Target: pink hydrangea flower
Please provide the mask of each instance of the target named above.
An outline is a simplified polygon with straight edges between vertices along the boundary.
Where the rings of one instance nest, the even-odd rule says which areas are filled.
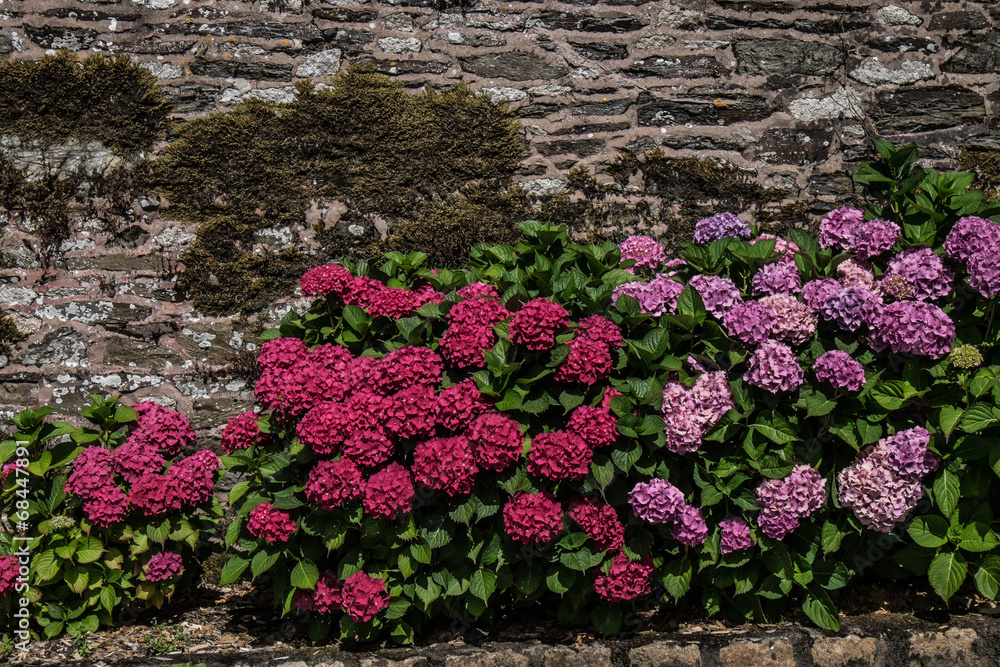
[[[122,489],[117,486],[110,486],[101,489],[87,498],[83,505],[83,510],[92,523],[98,526],[108,528],[123,521],[129,510],[128,497]]]
[[[375,383],[380,393],[389,394],[418,385],[437,386],[441,381],[443,370],[443,360],[436,352],[426,347],[406,346],[389,353],[379,364],[376,371]]]
[[[618,517],[614,507],[591,499],[580,499],[571,504],[569,515],[596,544],[599,549],[614,551],[620,550],[624,543],[624,527]]]
[[[515,541],[525,544],[540,542],[548,542],[556,538],[563,529],[563,508],[548,491],[535,494],[520,491],[506,503],[503,510],[504,523],[507,534]]]
[[[793,294],[802,290],[801,278],[795,264],[781,261],[763,265],[755,274],[752,279],[751,290],[755,296],[767,296],[777,294]]]
[[[603,379],[611,369],[612,361],[608,347],[603,343],[584,336],[578,336],[568,342],[570,352],[556,371],[555,380],[562,382],[580,383],[590,385],[594,384]]]
[[[486,297],[496,299],[501,298],[495,287],[482,282],[475,282],[457,290],[456,294],[464,299],[472,299],[478,297]]]
[[[958,220],[949,232],[943,244],[943,248],[947,257],[958,262],[965,262],[974,254],[980,251],[988,251],[995,250],[1000,244],[1000,226],[989,220],[974,216],[967,216]]]
[[[588,473],[593,451],[579,435],[565,431],[554,431],[550,433],[542,433],[533,437],[528,454],[527,472],[530,474],[552,480],[573,479],[581,479]]]
[[[876,287],[875,276],[869,266],[858,262],[852,259],[848,259],[837,265],[837,279],[840,284],[845,287],[856,287],[870,291],[874,291]]]
[[[629,494],[629,501],[635,516],[649,523],[658,524],[665,524],[674,523],[682,509],[686,506],[683,493],[668,481],[663,479],[653,479],[649,482],[643,482],[637,483]]]
[[[569,322],[568,312],[560,305],[545,298],[536,298],[524,304],[521,309],[514,314],[511,320],[509,329],[511,341],[524,346],[530,350],[547,350],[553,347],[556,333],[567,326]]]
[[[772,310],[775,319],[771,326],[770,337],[794,345],[801,345],[809,341],[815,332],[818,319],[814,310],[791,295],[785,294],[778,294],[761,298],[759,302]]]
[[[473,450],[475,463],[479,468],[500,472],[513,464],[522,456],[524,439],[518,423],[506,415],[494,413],[488,413],[478,417],[465,433]]]
[[[693,238],[695,243],[706,244],[729,237],[737,237],[747,239],[751,237],[751,231],[748,225],[736,215],[730,212],[722,212],[696,222]]]
[[[439,341],[441,355],[452,365],[458,368],[484,368],[486,364],[484,353],[493,349],[497,341],[497,335],[491,326],[485,326],[470,324],[451,324]]]
[[[159,552],[150,557],[145,566],[143,571],[147,581],[156,582],[165,581],[173,577],[179,576],[184,570],[183,558],[180,554],[171,552]]]
[[[871,331],[870,344],[873,349],[880,352],[888,348],[898,354],[908,353],[940,358],[951,350],[956,331],[955,325],[947,314],[937,306],[926,302],[916,301],[900,301],[884,306],[870,324]]]
[[[736,304],[725,316],[723,322],[728,334],[748,345],[759,345],[769,337],[776,320],[773,310],[765,304],[753,301]]]
[[[88,499],[114,484],[113,456],[111,451],[99,446],[89,446],[78,455],[73,464],[73,470],[66,482],[65,489],[67,493]]]
[[[20,576],[19,570],[20,566],[17,558],[13,556],[5,556],[0,556],[0,596],[16,589],[17,581]]]
[[[863,366],[845,352],[838,350],[833,350],[825,353],[818,358],[813,366],[817,379],[829,382],[835,387],[852,391],[859,391],[864,385],[866,380]]]
[[[341,299],[348,293],[349,287],[353,281],[353,277],[349,270],[338,264],[328,264],[308,269],[300,279],[300,285],[303,296],[324,296],[332,294]]]
[[[615,324],[609,320],[599,315],[591,315],[580,320],[578,324],[582,335],[592,340],[600,343],[610,348],[619,348],[623,343],[623,337],[620,328]]]
[[[707,434],[729,410],[733,409],[732,395],[725,372],[720,372],[701,374],[692,387],[688,388],[676,382],[669,383],[664,387],[662,413],[666,427],[666,446],[670,451],[680,454],[695,452],[701,445],[703,436]]]
[[[168,479],[165,475],[155,474],[147,474],[139,478],[132,483],[129,492],[129,505],[139,510],[146,516],[160,516],[181,509],[183,505],[183,501],[176,487]]]
[[[882,298],[873,292],[859,287],[845,287],[825,300],[819,310],[824,319],[833,322],[841,329],[847,331],[856,331],[864,324],[869,324],[877,317],[882,305]]]
[[[248,531],[254,536],[263,538],[270,543],[279,542],[286,543],[296,529],[296,524],[289,513],[281,510],[274,509],[272,503],[262,503],[249,513],[247,527]]]
[[[214,486],[214,475],[221,466],[221,462],[216,454],[209,450],[199,450],[193,454],[173,464],[167,472],[167,482],[174,488],[184,504],[190,506],[196,506],[212,499]]]
[[[821,308],[828,298],[839,293],[844,287],[836,280],[831,278],[809,281],[803,286],[802,293],[803,302],[811,308],[818,311]]]
[[[920,300],[935,300],[947,296],[953,288],[954,274],[934,251],[928,248],[903,250],[890,261],[888,270],[883,279],[896,275],[902,278],[913,288],[913,298]],[[991,250],[989,255],[996,256],[996,252]]]
[[[317,405],[308,411],[296,427],[296,432],[299,442],[311,447],[317,454],[328,455],[335,453],[354,429],[357,417],[355,411],[343,403],[331,402],[325,402]]]
[[[330,571],[321,573],[314,589],[298,589],[293,598],[294,605],[303,611],[314,611],[321,614],[326,614],[341,609],[341,585]]]
[[[816,470],[806,465],[797,465],[784,479],[767,479],[755,490],[761,508],[758,523],[765,535],[780,540],[799,525],[799,521],[821,508],[826,498],[825,480]]]
[[[747,365],[747,369],[743,379],[752,385],[763,389],[771,393],[776,393],[780,391],[791,391],[798,388],[804,381],[804,373],[794,352],[785,344],[772,340],[768,340],[761,344],[751,357]]]
[[[820,225],[818,239],[821,247],[825,249],[832,248],[839,250],[847,250],[851,247],[855,231],[864,221],[864,215],[861,210],[847,206],[831,211],[825,216]]]
[[[401,513],[409,511],[415,492],[410,472],[397,462],[393,462],[371,476],[364,485],[363,507],[367,514],[374,516],[394,517]]]
[[[666,261],[666,254],[661,244],[652,237],[641,235],[631,235],[619,245],[622,262],[629,260],[635,260],[633,267],[625,270],[634,273],[633,269],[647,269],[654,270]]]
[[[342,446],[341,451],[344,459],[348,459],[360,466],[371,468],[387,461],[394,451],[395,447],[393,442],[381,429],[357,429],[345,441]]]
[[[647,556],[639,561],[631,562],[624,553],[620,552],[614,558],[609,572],[605,573],[601,570],[595,570],[594,590],[601,598],[610,602],[621,602],[635,599],[650,593],[650,586],[649,581],[654,569],[651,558]]]
[[[754,544],[750,534],[750,527],[744,519],[736,518],[727,518],[719,523],[721,531],[720,550],[723,554],[751,548]]]
[[[704,543],[708,532],[708,528],[700,510],[695,507],[686,504],[677,512],[671,532],[673,537],[686,546],[697,546]]]
[[[742,295],[731,279],[719,276],[698,274],[690,279],[689,284],[696,289],[701,297],[707,311],[714,317],[721,319],[737,305],[743,302]]]
[[[621,296],[625,295],[635,298],[639,303],[640,311],[657,317],[667,313],[672,313],[676,311],[677,299],[684,288],[683,284],[674,280],[665,274],[659,274],[648,282],[634,281],[615,287],[612,293],[612,300],[615,304]]]
[[[444,438],[438,437],[419,443],[415,449],[412,469],[416,483],[423,487],[440,490],[450,496],[469,493],[478,471],[469,440],[462,435]]]
[[[891,249],[899,241],[901,234],[901,229],[896,223],[884,220],[871,220],[858,225],[855,229],[851,249],[857,257],[863,261],[867,261]]]
[[[156,444],[147,438],[130,438],[113,452],[114,470],[127,481],[131,482],[147,474],[158,474],[162,472],[166,463]]]
[[[361,570],[349,577],[343,584],[340,591],[341,603],[342,608],[354,622],[368,622],[389,606],[390,597],[385,580],[371,577]]]
[[[150,446],[165,454],[172,456],[180,452],[184,447],[193,445],[196,441],[196,436],[186,417],[178,412],[152,402],[144,401],[135,404],[133,407],[139,415],[133,426],[127,441]]]
[[[1000,256],[995,248],[975,252],[968,258],[967,267],[969,285],[986,298],[992,298],[1000,294]]]

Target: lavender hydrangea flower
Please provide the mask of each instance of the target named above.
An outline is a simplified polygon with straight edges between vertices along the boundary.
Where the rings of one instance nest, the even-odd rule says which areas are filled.
[[[684,505],[676,515],[671,533],[673,537],[686,546],[696,546],[704,543],[708,532],[708,527],[699,509],[689,505]]]
[[[974,216],[967,216],[958,220],[949,232],[943,244],[943,248],[947,257],[955,261],[964,262],[972,255],[979,251],[995,249],[1000,243],[1000,226],[989,220]]]
[[[653,479],[649,482],[636,484],[629,494],[629,501],[635,515],[639,518],[650,523],[659,524],[670,523],[674,521],[678,513],[685,505],[683,493],[669,482],[662,479]]]
[[[821,222],[818,235],[818,240],[822,249],[833,248],[839,250],[848,250],[851,246],[855,230],[864,220],[864,215],[861,210],[846,206],[829,212]]]
[[[858,226],[855,231],[851,249],[860,260],[867,261],[891,249],[899,240],[901,233],[900,227],[894,222],[883,220],[870,220]]]
[[[731,390],[728,384],[725,372],[720,371],[701,375],[692,387],[688,388],[676,382],[669,383],[664,387],[662,411],[665,424],[666,446],[670,451],[681,454],[695,452],[701,445],[703,436],[730,410],[734,408]]]
[[[991,298],[1000,294],[1000,255],[995,248],[975,252],[968,259],[967,265],[969,285],[985,297]]]
[[[723,554],[750,548],[754,545],[750,535],[750,526],[742,519],[733,517],[725,519],[719,523],[721,531],[720,550]]]
[[[769,307],[759,302],[751,301],[738,304],[731,308],[724,318],[724,325],[729,335],[749,345],[758,345],[767,339],[775,322],[775,315]]]
[[[798,270],[794,263],[780,262],[765,265],[759,269],[753,277],[751,289],[754,296],[767,296],[777,294],[791,294],[801,291],[802,285]]]
[[[797,465],[785,478],[765,480],[755,491],[762,511],[758,518],[758,522],[764,534],[775,539],[782,539],[799,525],[799,520],[810,515],[822,506],[826,498],[825,480],[816,470],[807,465]]]
[[[940,462],[936,454],[929,450],[930,434],[925,428],[919,426],[898,432],[893,436],[880,440],[879,444],[885,446],[888,452],[888,460],[897,474],[910,480],[918,480],[937,469]]]
[[[871,331],[868,344],[878,353],[888,348],[898,354],[908,353],[940,358],[951,350],[956,331],[955,325],[946,313],[934,304],[921,301],[901,301],[884,306],[880,311],[869,323]]]
[[[694,232],[694,242],[701,244],[705,244],[729,237],[750,238],[751,231],[748,225],[736,215],[730,212],[723,212],[701,220],[696,224]]]
[[[933,300],[944,297],[951,292],[955,275],[934,251],[928,248],[903,250],[889,261],[889,266],[882,282],[893,276],[901,276],[912,288],[913,298],[917,300]],[[996,258],[996,252],[991,252],[990,257]]]
[[[619,246],[621,254],[621,261],[635,260],[635,264],[626,270],[632,273],[634,269],[646,268],[654,270],[666,261],[666,254],[661,244],[652,237],[643,235],[633,235],[624,240]]]
[[[820,308],[820,313],[824,319],[833,322],[844,331],[855,331],[865,324],[870,322],[879,312],[882,301],[878,295],[865,289],[857,287],[845,287],[835,294],[827,298]]]
[[[736,305],[743,302],[742,296],[731,279],[713,275],[698,274],[692,277],[689,284],[697,290],[702,299],[707,311],[715,317],[721,319]]]
[[[772,340],[768,340],[763,342],[750,358],[743,379],[752,385],[773,393],[780,391],[791,391],[799,387],[804,381],[804,373],[794,352],[785,344]]]
[[[838,294],[843,287],[837,280],[830,278],[825,279],[819,279],[807,282],[802,289],[803,302],[811,308],[818,311],[830,296]]]
[[[848,354],[840,350],[833,350],[825,353],[818,358],[813,366],[817,379],[829,382],[835,387],[852,391],[858,391],[864,386],[866,379],[863,366]]]
[[[837,267],[837,279],[840,284],[846,287],[853,286],[868,290],[873,290],[875,286],[875,277],[873,272],[869,268],[858,262],[849,259],[840,263]]]
[[[771,328],[770,336],[775,339],[783,341],[793,345],[800,345],[812,338],[817,326],[817,316],[814,310],[791,295],[785,294],[777,294],[762,298],[759,302],[770,308],[774,314],[775,320]]]
[[[612,295],[615,303],[621,295],[631,296],[639,301],[641,311],[655,316],[659,316],[676,310],[677,298],[684,289],[684,285],[663,274],[659,274],[647,283],[637,281],[626,283],[615,288]]]

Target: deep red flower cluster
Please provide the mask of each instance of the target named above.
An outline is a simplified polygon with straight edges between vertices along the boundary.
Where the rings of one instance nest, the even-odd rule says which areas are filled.
[[[314,611],[321,614],[326,614],[336,610],[343,610],[354,622],[368,622],[389,605],[390,597],[384,580],[371,577],[362,571],[358,571],[341,584],[331,572],[324,572],[319,578],[313,590],[299,589],[293,599],[293,603],[302,611]]]
[[[618,551],[624,546],[624,527],[618,517],[614,507],[591,499],[581,499],[572,503],[570,509],[570,516],[584,531],[588,536],[592,538],[600,549],[605,550]]]
[[[153,402],[143,401],[132,406],[138,414],[138,419],[134,422],[128,440],[137,444],[141,443],[167,455],[172,456],[177,454],[186,446],[193,445],[196,441],[196,436],[186,417],[179,412]]]
[[[616,418],[611,412],[609,407],[603,405],[598,407],[584,406],[577,407],[571,414],[566,430],[579,436],[592,448],[610,445],[616,441],[619,435],[616,426]]]
[[[12,590],[16,587],[18,577],[20,576],[19,571],[20,566],[17,558],[13,556],[5,556],[0,556],[0,595],[3,595]]]
[[[458,383],[444,389],[438,394],[437,401],[436,417],[437,423],[453,431],[459,431],[465,429],[475,418],[488,410],[490,406],[472,378],[466,378]]]
[[[363,482],[361,472],[355,463],[349,459],[343,458],[337,461],[320,461],[310,472],[304,489],[306,498],[313,502],[322,509],[331,511],[346,501],[360,498],[363,492]]]
[[[251,534],[264,539],[269,543],[278,542],[287,542],[296,529],[296,524],[288,512],[282,510],[274,509],[272,503],[262,503],[249,513],[247,527]]]
[[[497,335],[493,329],[495,325],[510,316],[509,312],[500,302],[494,288],[481,283],[475,283],[458,291],[458,295],[466,299],[452,306],[447,315],[450,324],[440,342],[441,353],[452,365],[459,368],[472,367],[483,367],[485,363],[484,352],[493,348],[497,340]]]
[[[329,264],[312,268],[304,274],[300,280],[301,291],[305,295],[333,296],[346,305],[354,305],[364,308],[373,316],[382,316],[396,319],[408,315],[427,303],[441,302],[445,296],[427,285],[414,290],[389,287],[376,280],[364,276],[354,277],[346,267],[334,264]]]
[[[581,479],[588,473],[592,455],[592,451],[584,439],[575,433],[564,431],[554,431],[549,433],[542,433],[533,437],[528,455],[527,471],[533,475],[556,481],[564,479]]]
[[[335,453],[353,431],[356,420],[356,413],[343,403],[335,402],[327,402],[319,404],[308,411],[296,427],[296,434],[300,442],[311,447],[318,454],[328,455]]]
[[[481,468],[498,472],[507,468],[518,460],[523,452],[524,437],[517,422],[506,415],[495,413],[488,413],[478,417],[465,434],[472,446],[476,465]]]
[[[577,336],[567,343],[570,351],[555,375],[556,381],[577,382],[591,385],[606,377],[612,366],[611,350],[622,345],[623,339],[620,329],[614,323],[599,315],[593,315],[580,320]]]
[[[159,552],[150,557],[143,571],[147,580],[153,582],[164,581],[183,573],[184,569],[183,559],[180,553],[169,552]]]
[[[261,433],[256,420],[256,416],[252,411],[247,411],[229,419],[221,434],[220,447],[224,453],[231,454],[239,449],[244,450],[257,443]]]
[[[444,491],[449,497],[470,492],[477,470],[469,440],[463,435],[449,437],[436,437],[419,443],[414,450],[413,470],[415,482],[423,487]]]
[[[560,305],[545,298],[536,298],[526,303],[513,316],[510,322],[509,334],[512,342],[522,345],[530,350],[546,350],[553,348],[556,333],[569,324],[569,316],[567,311]]]
[[[380,429],[360,429],[354,431],[344,442],[342,448],[343,457],[352,461],[358,465],[369,468],[380,465],[390,458],[395,448],[393,441]]]
[[[543,491],[535,494],[520,491],[504,505],[503,513],[506,532],[515,541],[527,544],[534,542],[547,542],[556,538],[563,528],[563,509],[550,492]]]
[[[436,426],[437,396],[433,387],[425,385],[415,385],[390,396],[384,401],[384,427],[392,435],[399,438],[425,437],[433,434]]]
[[[300,609],[304,611],[314,611],[324,614],[341,608],[341,585],[331,572],[324,572],[319,578],[314,589],[298,589],[293,599],[293,603]]]
[[[364,510],[370,515],[392,517],[409,510],[415,492],[410,473],[399,463],[393,462],[369,478],[365,484],[363,503]]]
[[[624,553],[620,552],[614,557],[609,573],[605,573],[601,570],[595,570],[594,591],[604,599],[611,602],[618,602],[631,600],[650,593],[649,579],[654,569],[651,559],[648,555],[639,561],[630,561]]]
[[[383,394],[388,394],[419,385],[436,385],[440,383],[443,371],[443,361],[437,353],[425,347],[405,346],[390,353],[383,358],[376,368],[374,383],[376,391]]]

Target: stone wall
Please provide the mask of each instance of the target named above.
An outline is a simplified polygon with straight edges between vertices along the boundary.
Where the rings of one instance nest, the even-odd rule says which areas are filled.
[[[321,83],[350,63],[366,62],[415,89],[428,85],[442,89],[461,81],[497,100],[508,102],[522,120],[528,152],[518,179],[530,192],[551,193],[561,189],[567,169],[583,164],[596,174],[623,149],[709,156],[746,168],[763,184],[785,191],[787,201],[805,200],[816,212],[851,197],[850,165],[869,155],[865,138],[915,139],[932,164],[953,169],[961,148],[997,150],[995,109],[1000,102],[1000,6],[990,2],[929,0],[886,5],[855,0],[644,0],[502,2],[491,0],[8,0],[0,4],[0,57],[32,60],[54,49],[127,54],[158,77],[179,118],[192,118],[255,97],[284,102],[293,96],[292,82],[307,76]],[[134,202],[131,236],[109,235],[97,220],[82,221],[62,247],[53,270],[43,271],[35,254],[31,222],[6,226],[0,254],[0,304],[10,308],[28,339],[0,370],[0,404],[7,408],[51,402],[72,410],[90,393],[120,391],[138,397],[160,395],[194,417],[198,429],[211,429],[250,403],[245,381],[220,371],[255,344],[243,321],[202,317],[174,291],[178,255],[193,239],[192,228],[158,213],[159,201],[150,195]],[[260,323],[281,315],[288,302],[260,315]]]

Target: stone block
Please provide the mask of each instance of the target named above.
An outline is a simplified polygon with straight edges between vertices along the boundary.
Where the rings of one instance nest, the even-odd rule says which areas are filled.
[[[156,369],[184,364],[181,356],[169,349],[152,343],[114,336],[108,337],[103,359],[104,364],[116,366],[145,368]]]
[[[944,632],[914,633],[910,638],[910,651],[911,667],[971,667],[984,664],[983,660],[974,649],[974,644],[979,638],[977,633],[971,629],[950,628]]]
[[[556,11],[544,11],[526,20],[525,26],[529,28],[542,28],[552,30],[570,30],[574,31],[624,33],[641,29],[645,25],[639,18],[630,14],[615,17],[609,16],[593,16],[579,13]]]
[[[794,76],[798,75],[827,76],[832,75],[844,65],[844,53],[837,47],[819,42],[807,42],[795,40],[767,39],[749,39],[736,42],[733,47],[738,64],[736,73],[749,76],[762,75]]]
[[[819,637],[814,641],[811,651],[812,659],[817,667],[879,667],[885,664],[884,652],[885,648],[882,642],[873,638],[863,638],[853,635],[845,637]]]
[[[833,134],[825,130],[799,130],[787,128],[778,128],[765,131],[755,147],[755,158],[770,164],[790,164],[803,166],[825,160],[830,154]]]
[[[460,58],[462,68],[467,72],[485,78],[505,78],[512,81],[522,81],[544,79],[555,79],[566,75],[569,71],[565,66],[551,63],[536,54],[520,51],[494,53]]]
[[[74,329],[69,327],[62,327],[45,335],[39,340],[28,346],[17,358],[18,363],[28,366],[42,366],[48,364],[55,364],[72,367],[81,365],[86,359],[87,345],[82,335]]]
[[[527,656],[508,650],[509,651],[481,652],[458,655],[450,655],[445,658],[444,667],[530,667],[530,661]]]
[[[593,60],[601,61],[608,60],[619,60],[628,57],[628,47],[624,44],[618,44],[603,42],[584,42],[571,40],[569,43],[575,51],[584,57]]]
[[[880,91],[876,96],[876,104],[872,113],[876,127],[882,134],[896,134],[927,131],[980,123],[985,120],[985,106],[983,98],[972,90],[955,86],[947,86],[891,91]]]
[[[95,30],[84,28],[73,28],[58,26],[33,26],[26,24],[22,28],[31,41],[46,49],[79,51],[88,49],[95,40],[99,33]]]
[[[642,76],[656,76],[666,78],[687,78],[718,77],[727,74],[728,70],[722,66],[713,56],[686,56],[668,57],[652,56],[633,62],[626,71],[627,73]]]
[[[977,34],[964,35],[949,46],[959,49],[953,56],[942,64],[940,69],[944,72],[963,74],[996,74],[1000,69],[1000,32],[992,32],[985,34]]]
[[[699,125],[725,125],[762,120],[773,113],[764,97],[748,95],[678,95],[670,98],[662,99],[648,92],[642,92],[637,99],[639,124],[646,126]]]
[[[792,645],[783,639],[756,641],[735,641],[720,649],[719,659],[721,667],[796,667],[796,662]]]
[[[638,648],[632,649],[629,653],[629,661],[630,667],[702,667],[700,647],[694,644],[682,646],[672,642],[661,641],[652,643]]]

